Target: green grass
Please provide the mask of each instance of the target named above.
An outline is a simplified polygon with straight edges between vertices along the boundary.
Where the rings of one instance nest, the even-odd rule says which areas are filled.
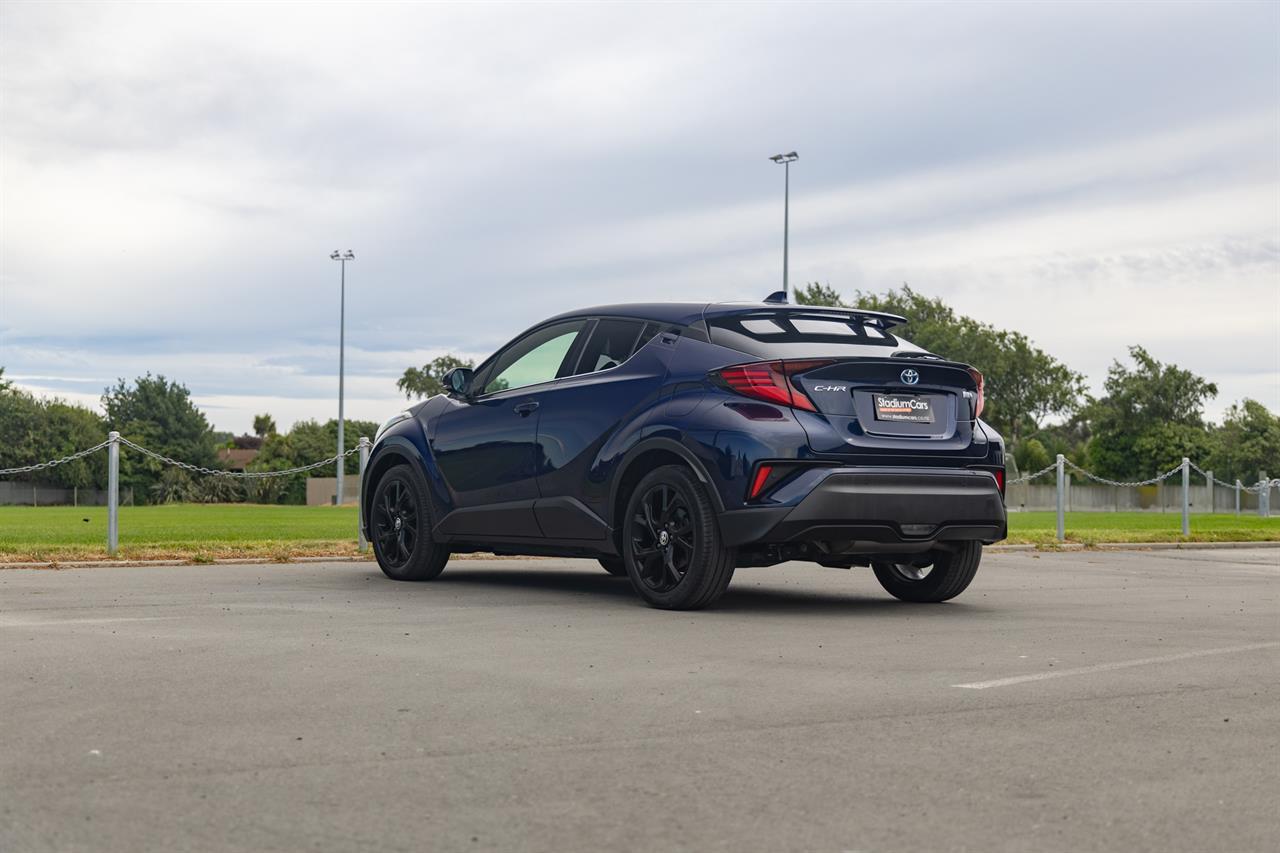
[[[180,558],[198,562],[246,556],[285,559],[301,556],[351,555],[356,553],[356,509],[352,507],[311,507],[228,504],[122,507],[120,511],[120,557],[126,559]],[[106,512],[104,507],[40,507],[0,506],[0,562],[60,561],[105,558]],[[1180,535],[1180,516],[1175,513],[1075,513],[1067,513],[1067,541],[1088,544],[1110,542],[1249,541],[1280,541],[1280,518],[1263,519],[1251,514],[1192,515],[1190,538]],[[1010,543],[1053,545],[1056,518],[1051,511],[1009,514]]]
[[[273,506],[245,504],[180,504],[157,506],[120,507],[119,525],[120,557],[128,560],[179,557],[202,561],[226,557],[263,556],[284,559],[294,556],[356,554],[357,510],[354,506],[334,507]],[[105,557],[106,507],[40,507],[0,506],[0,562],[88,559]]]
[[[1066,541],[1087,544],[1110,542],[1163,542],[1280,541],[1280,518],[1263,518],[1253,514],[1192,514],[1190,518],[1191,537],[1181,536],[1181,513],[1135,512],[1068,512],[1065,519]],[[1050,544],[1056,541],[1056,514],[1052,512],[1015,512],[1009,514],[1009,542],[1015,544]]]

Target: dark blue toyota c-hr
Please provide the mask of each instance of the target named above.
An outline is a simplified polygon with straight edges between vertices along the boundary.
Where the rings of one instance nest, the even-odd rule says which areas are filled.
[[[439,575],[453,552],[594,557],[612,574],[627,576],[640,597],[653,606],[682,610],[708,606],[724,592],[736,568],[805,560],[833,567],[870,566],[886,591],[903,600],[934,603],[959,595],[975,576],[983,546],[1006,537],[1003,441],[981,418],[984,380],[976,369],[937,357],[892,334],[903,318],[878,312],[788,305],[780,300],[754,304],[634,304],[585,309],[553,317],[518,336],[473,371],[459,367],[444,377],[448,390],[391,419],[378,433],[362,483],[362,523],[384,573],[396,580],[429,580]]]

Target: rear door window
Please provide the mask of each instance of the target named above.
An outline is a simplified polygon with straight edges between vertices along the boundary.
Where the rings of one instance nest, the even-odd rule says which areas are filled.
[[[587,374],[617,367],[627,360],[636,349],[644,325],[641,321],[604,318],[597,322],[579,358],[575,375]]]

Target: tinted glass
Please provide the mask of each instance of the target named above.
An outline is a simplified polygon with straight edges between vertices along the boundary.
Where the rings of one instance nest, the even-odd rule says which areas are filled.
[[[546,382],[564,374],[564,361],[586,321],[572,321],[546,327],[536,331],[519,340],[502,353],[487,373],[489,377],[480,393],[491,393]]]
[[[771,314],[719,317],[708,321],[710,339],[714,343],[756,356],[771,358],[790,358],[823,355],[839,356],[886,355],[886,350],[902,350],[919,351],[917,347],[855,317],[828,317],[780,312]]]
[[[601,319],[595,326],[578,362],[576,374],[586,374],[615,367],[626,361],[634,350],[643,325],[640,321],[609,319]]]

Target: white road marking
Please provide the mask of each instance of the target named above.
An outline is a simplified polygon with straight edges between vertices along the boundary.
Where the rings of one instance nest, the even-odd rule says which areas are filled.
[[[1049,671],[1034,674],[970,683],[951,685],[956,688],[975,689],[985,689],[1077,675],[1089,674],[1139,666],[1163,663],[1208,656],[1259,650],[1280,647],[1280,642],[1267,642],[1231,647],[1193,651],[1178,654]]]
[[[150,617],[127,617],[26,620],[20,618],[0,617],[0,628],[18,628],[77,625],[93,625],[113,623],[156,621],[171,620],[182,618],[177,616],[154,616]]]

